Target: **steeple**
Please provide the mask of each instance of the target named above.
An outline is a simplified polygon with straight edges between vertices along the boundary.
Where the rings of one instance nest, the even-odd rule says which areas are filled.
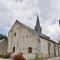
[[[37,19],[36,26],[40,27],[39,18],[37,14]]]
[[[40,25],[39,18],[37,14],[37,20],[36,24],[35,29],[39,34],[42,34],[42,29]]]

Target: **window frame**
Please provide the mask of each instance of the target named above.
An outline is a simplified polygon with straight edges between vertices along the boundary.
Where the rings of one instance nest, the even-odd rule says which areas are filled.
[[[32,47],[28,47],[28,53],[32,53]]]

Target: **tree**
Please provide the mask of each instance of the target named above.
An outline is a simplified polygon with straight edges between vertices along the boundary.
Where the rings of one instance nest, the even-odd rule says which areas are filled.
[[[7,41],[7,36],[2,34],[0,34],[0,41],[2,39],[6,39]]]
[[[58,40],[58,45],[60,45],[60,40]]]

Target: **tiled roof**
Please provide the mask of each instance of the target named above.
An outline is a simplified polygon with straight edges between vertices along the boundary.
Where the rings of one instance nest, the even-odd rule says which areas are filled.
[[[1,38],[0,43],[4,41],[6,39],[2,39]]]

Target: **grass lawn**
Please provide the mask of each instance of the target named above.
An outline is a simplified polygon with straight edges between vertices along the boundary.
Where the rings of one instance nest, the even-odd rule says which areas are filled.
[[[0,60],[9,60],[11,59],[6,59],[0,58]]]
[[[30,59],[33,60],[43,60],[40,58],[36,58],[34,59]]]

